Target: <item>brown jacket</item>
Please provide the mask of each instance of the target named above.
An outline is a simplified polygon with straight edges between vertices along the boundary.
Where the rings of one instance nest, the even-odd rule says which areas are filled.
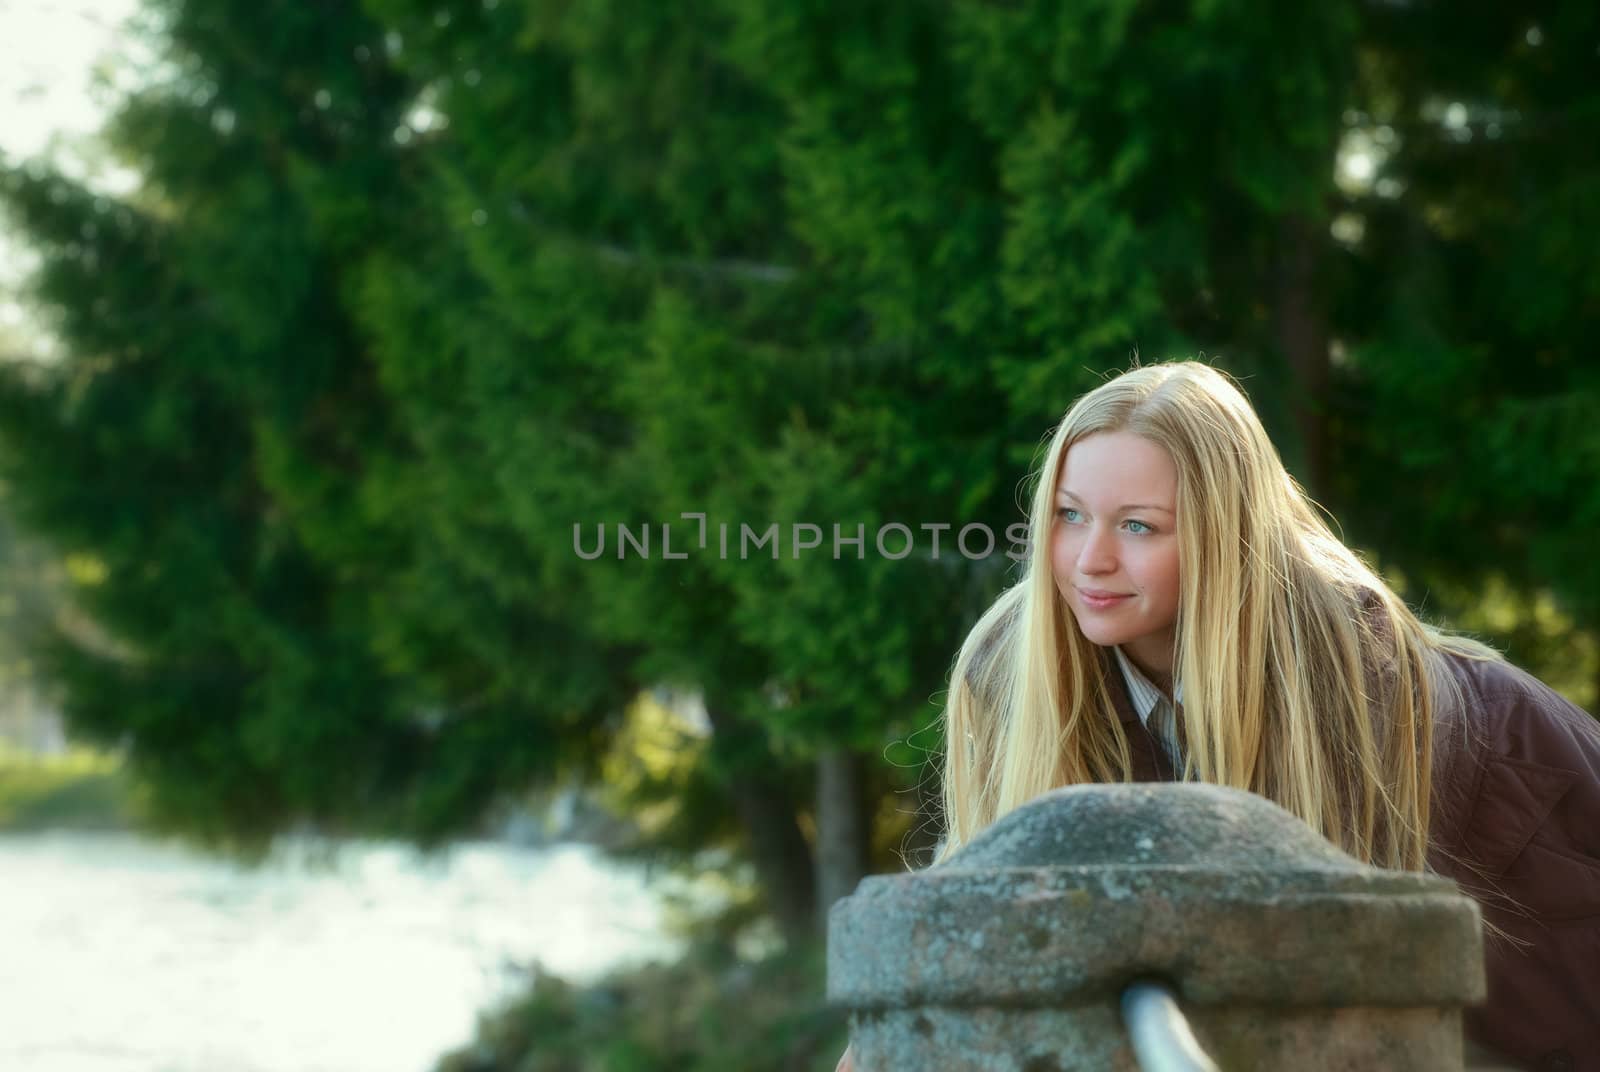
[[[1508,937],[1486,933],[1487,1004],[1466,1014],[1467,1037],[1537,1072],[1600,1072],[1600,723],[1526,673],[1506,663],[1449,656],[1449,665],[1462,689],[1460,709],[1442,704],[1435,714],[1434,804],[1431,816],[1429,867],[1453,879],[1482,905],[1485,919]],[[1135,714],[1116,664],[1107,662],[1112,694],[1131,745],[1136,781],[1175,780],[1168,758]]]

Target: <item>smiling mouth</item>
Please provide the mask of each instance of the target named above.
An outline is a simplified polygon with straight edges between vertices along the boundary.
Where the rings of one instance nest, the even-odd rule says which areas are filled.
[[[1094,608],[1107,607],[1132,597],[1130,593],[1120,593],[1100,592],[1078,589],[1078,593],[1082,601],[1089,606]]]

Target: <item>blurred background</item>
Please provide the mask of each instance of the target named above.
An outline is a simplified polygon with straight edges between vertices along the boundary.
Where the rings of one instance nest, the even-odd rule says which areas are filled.
[[[962,526],[1018,524],[1029,464],[1072,398],[1133,359],[1202,356],[1240,377],[1294,472],[1424,616],[1486,638],[1592,712],[1600,699],[1600,9],[1591,3],[1151,3],[517,0],[0,0],[0,949],[0,1066],[27,1072],[831,1070],[845,1033],[821,1000],[824,911],[866,872],[918,865],[937,837],[938,718],[953,652],[1015,563],[953,547]],[[912,529],[912,553],[874,546],[880,526]],[[739,548],[777,522],[781,553]],[[796,553],[792,524],[816,524],[821,546]]]

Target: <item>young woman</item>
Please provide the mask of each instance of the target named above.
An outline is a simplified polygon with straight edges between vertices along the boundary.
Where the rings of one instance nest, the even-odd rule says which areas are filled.
[[[976,624],[957,657],[946,715],[945,857],[1003,814],[1051,788],[1079,783],[1192,778],[1253,791],[1276,802],[1354,856],[1382,867],[1435,870],[1454,879],[1484,907],[1489,1000],[1467,1016],[1468,1040],[1533,1069],[1600,1069],[1600,723],[1482,645],[1428,628],[1331,531],[1284,468],[1247,400],[1226,377],[1203,364],[1138,367],[1079,399],[1055,431],[1032,503],[1033,545],[1025,573]]]

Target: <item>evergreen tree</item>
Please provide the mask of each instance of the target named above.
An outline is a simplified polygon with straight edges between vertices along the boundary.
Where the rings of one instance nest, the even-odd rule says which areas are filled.
[[[1549,590],[1572,621],[1592,637],[1600,624],[1600,568],[1589,549],[1589,533],[1600,519],[1600,365],[1590,351],[1600,320],[1600,255],[1586,238],[1600,221],[1600,93],[1592,76],[1600,15],[1591,5],[1550,3],[1512,8],[1489,4],[1380,6],[1368,10],[1347,122],[1353,144],[1371,160],[1372,174],[1340,197],[1344,235],[1328,287],[1343,356],[1336,407],[1341,455],[1339,501],[1356,534],[1394,563],[1442,610],[1467,614],[1482,597],[1486,578],[1502,577],[1518,593]],[[1537,628],[1509,639],[1518,658],[1566,682],[1572,649]],[[1588,699],[1600,710],[1600,660],[1592,661]]]
[[[59,634],[42,654],[45,667],[63,686],[73,729],[127,748],[163,823],[204,836],[252,844],[295,824],[395,832],[430,840],[475,823],[504,792],[593,753],[573,733],[540,735],[540,719],[588,730],[580,711],[612,710],[628,692],[601,645],[587,644],[481,578],[429,553],[427,484],[418,477],[410,430],[400,427],[347,307],[364,265],[410,225],[416,154],[406,141],[417,90],[388,62],[386,30],[350,6],[171,5],[165,11],[176,79],[129,102],[115,122],[114,143],[146,179],[141,198],[118,206],[35,168],[5,174],[6,202],[45,257],[37,294],[53,311],[68,357],[50,370],[7,369],[0,406],[6,473],[20,515],[60,550],[98,563],[71,595],[109,641],[93,647]],[[495,621],[501,649],[544,640],[565,664],[558,678],[484,673],[473,634],[450,631],[462,619]]]

